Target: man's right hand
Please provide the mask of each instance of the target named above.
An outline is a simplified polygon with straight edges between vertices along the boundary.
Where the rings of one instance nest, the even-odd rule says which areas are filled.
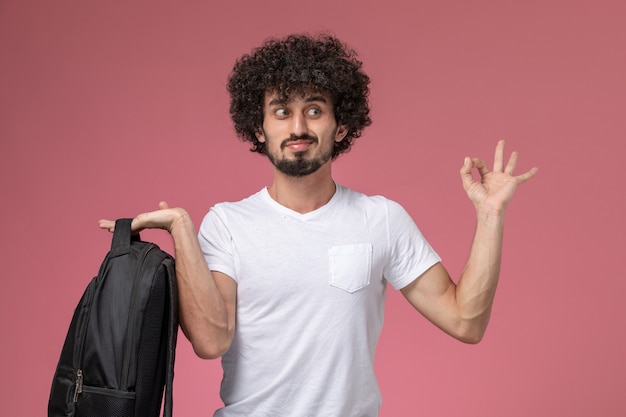
[[[131,227],[134,233],[138,233],[145,229],[161,229],[166,230],[171,234],[175,224],[185,217],[188,217],[188,213],[182,208],[170,208],[166,202],[163,201],[159,203],[159,210],[140,214],[133,219]],[[99,227],[108,231],[113,232],[115,227],[115,221],[111,220],[103,219],[99,221]]]

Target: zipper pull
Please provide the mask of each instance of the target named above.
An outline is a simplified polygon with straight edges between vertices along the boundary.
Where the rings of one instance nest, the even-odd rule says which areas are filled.
[[[80,368],[77,372],[76,384],[73,399],[74,403],[78,402],[78,397],[81,392],[82,394],[83,386],[83,373],[81,369]]]

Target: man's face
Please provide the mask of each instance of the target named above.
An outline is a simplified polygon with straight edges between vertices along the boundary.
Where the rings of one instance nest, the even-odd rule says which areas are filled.
[[[266,93],[264,108],[264,116],[263,125],[257,135],[258,140],[265,143],[268,157],[277,169],[288,176],[299,177],[313,173],[330,161],[335,142],[340,142],[345,136],[348,130],[343,126],[337,126],[334,115],[332,101],[328,95],[319,93],[309,93],[302,96],[293,97],[287,101],[283,100],[275,93]]]

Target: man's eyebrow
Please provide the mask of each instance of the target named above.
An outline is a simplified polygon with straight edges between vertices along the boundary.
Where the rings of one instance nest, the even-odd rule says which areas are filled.
[[[326,97],[321,95],[312,95],[314,96],[309,96],[305,98],[305,102],[314,102],[318,101],[320,102],[327,103],[328,101]]]
[[[285,100],[281,98],[273,98],[268,104],[269,106],[278,105],[283,105],[287,104],[287,100]]]
[[[328,101],[326,97],[322,95],[311,95],[313,96],[308,96],[303,100],[307,103],[314,102],[318,102],[327,103]],[[291,100],[281,99],[283,98],[276,97],[271,100],[268,104],[268,106],[280,105],[284,105],[288,104]]]

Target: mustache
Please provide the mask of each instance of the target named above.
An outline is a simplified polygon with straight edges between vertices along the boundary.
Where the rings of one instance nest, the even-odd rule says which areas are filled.
[[[318,141],[317,137],[312,135],[307,134],[297,135],[292,134],[289,138],[285,139],[281,142],[281,148],[284,148],[290,142],[292,142],[300,140],[309,140],[313,143],[317,143]]]

